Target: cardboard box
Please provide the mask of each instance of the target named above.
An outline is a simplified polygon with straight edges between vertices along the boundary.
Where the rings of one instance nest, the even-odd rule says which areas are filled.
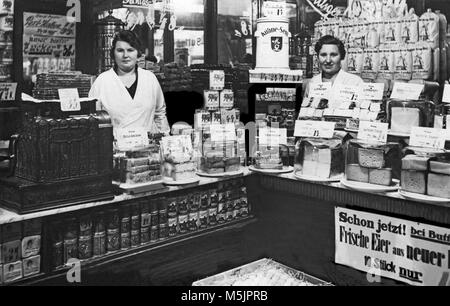
[[[23,260],[23,276],[26,277],[40,273],[40,255],[32,257]]]
[[[3,263],[5,264],[8,263],[12,263],[17,261],[21,259],[21,241],[19,240],[15,240],[17,241],[14,241],[3,243],[2,248]]]
[[[17,261],[17,262],[6,264],[3,267],[3,279],[4,283],[9,283],[20,279],[23,277],[22,268],[22,261]]]
[[[38,255],[40,254],[41,238],[40,234],[35,236],[32,236],[26,237],[22,239],[22,250],[21,254],[22,258],[26,258]]]
[[[18,222],[14,223],[8,224],[6,224],[2,226],[2,241],[3,243],[13,241],[20,240],[22,237],[22,224]]]

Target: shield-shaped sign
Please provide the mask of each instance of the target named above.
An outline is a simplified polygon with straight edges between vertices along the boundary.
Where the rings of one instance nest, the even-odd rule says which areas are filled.
[[[272,50],[276,52],[280,52],[282,50],[283,44],[283,37],[272,37],[271,40],[271,44]]]

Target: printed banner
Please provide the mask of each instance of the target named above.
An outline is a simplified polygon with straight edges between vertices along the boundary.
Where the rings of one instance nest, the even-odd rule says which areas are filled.
[[[54,37],[69,37],[74,38],[76,33],[76,24],[75,19],[62,15],[58,15],[44,14],[24,12],[24,34],[35,35],[47,36]]]
[[[75,38],[43,36],[24,34],[23,37],[23,57],[35,56],[39,57],[62,58],[60,57],[69,58],[75,58],[75,45],[76,41]]]
[[[348,266],[367,273],[368,282],[381,282],[380,277],[386,277],[412,285],[421,286],[450,286],[450,229],[439,227],[368,213],[335,207],[335,238],[336,248],[335,259],[336,263]]]

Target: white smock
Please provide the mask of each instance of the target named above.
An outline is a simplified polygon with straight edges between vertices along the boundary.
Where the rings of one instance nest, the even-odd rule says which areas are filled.
[[[170,129],[166,115],[166,106],[163,93],[160,85],[156,77],[152,72],[138,68],[138,82],[134,100],[131,96],[125,86],[119,78],[113,68],[99,75],[92,86],[88,97],[97,99],[97,110],[103,110],[107,111],[111,118],[114,129],[124,129],[143,128],[152,133],[169,133]]]

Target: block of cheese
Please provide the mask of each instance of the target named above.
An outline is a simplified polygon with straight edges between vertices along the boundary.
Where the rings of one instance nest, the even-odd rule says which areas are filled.
[[[428,176],[427,194],[431,196],[443,198],[450,198],[450,176],[442,174],[429,173]]]
[[[430,158],[428,157],[423,156],[419,156],[411,154],[406,156],[402,159],[402,169],[404,170],[408,170],[427,171],[428,169],[428,162]]]
[[[360,148],[358,151],[358,155],[359,165],[362,167],[375,169],[379,169],[384,167],[385,165],[384,154],[384,150],[380,149],[368,149]]]
[[[420,109],[416,108],[397,107],[393,107],[391,117],[391,131],[393,132],[409,134],[411,131],[412,127],[418,127],[420,124]]]
[[[360,182],[367,183],[369,182],[369,169],[367,168],[361,167],[360,165],[356,164],[348,164],[346,168],[346,176],[347,180]]]
[[[438,161],[431,161],[430,164],[430,171],[434,173],[449,175],[450,175],[450,162]]]
[[[308,176],[316,176],[317,168],[317,161],[305,160],[303,161],[302,170],[302,174]]]
[[[421,194],[426,194],[426,190],[427,186],[426,181],[426,172],[421,171],[409,170],[402,170],[401,175],[401,186],[404,191]]]
[[[389,186],[392,184],[392,169],[386,168],[382,169],[369,169],[369,183],[378,185]]]

